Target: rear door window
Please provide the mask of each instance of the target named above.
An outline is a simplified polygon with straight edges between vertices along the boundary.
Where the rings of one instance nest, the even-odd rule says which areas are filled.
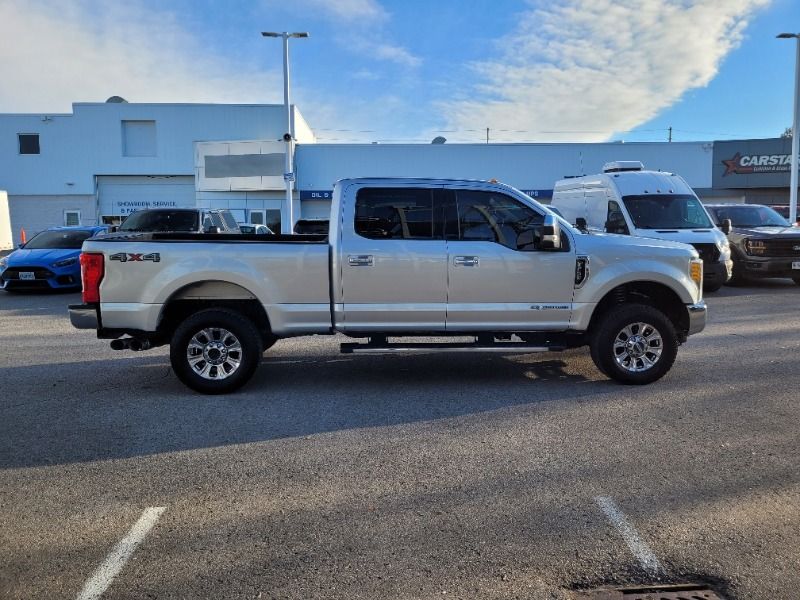
[[[433,190],[428,188],[362,188],[357,195],[355,211],[355,230],[358,235],[370,239],[408,239],[429,240],[434,239],[433,204]]]

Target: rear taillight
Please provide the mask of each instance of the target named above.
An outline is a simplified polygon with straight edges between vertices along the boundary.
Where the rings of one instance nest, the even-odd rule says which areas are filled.
[[[95,303],[100,303],[100,298],[99,287],[104,275],[104,258],[102,254],[94,253],[82,253],[80,256],[81,272],[83,289],[82,298],[84,304]]]

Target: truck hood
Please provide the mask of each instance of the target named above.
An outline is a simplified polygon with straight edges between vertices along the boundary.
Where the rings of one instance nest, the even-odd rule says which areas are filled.
[[[716,244],[720,245],[724,243],[725,237],[721,230],[715,229],[697,228],[699,229],[637,229],[634,235],[642,237],[673,241],[688,244]]]
[[[638,256],[656,255],[675,256],[685,255],[686,259],[699,256],[696,249],[688,244],[661,239],[624,235],[601,233],[592,233],[588,234],[579,234],[574,237],[578,254],[589,254],[597,248],[618,248],[623,252]]]
[[[731,230],[737,234],[756,237],[765,237],[772,238],[776,237],[787,238],[800,241],[800,228],[794,227],[788,227],[775,226],[771,227],[765,227],[743,228],[735,227]]]

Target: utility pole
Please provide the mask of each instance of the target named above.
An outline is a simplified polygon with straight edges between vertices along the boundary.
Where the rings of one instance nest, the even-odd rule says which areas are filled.
[[[486,131],[486,144],[489,144],[489,132],[490,130],[487,126]]]
[[[672,143],[672,133],[673,129],[671,125],[668,129],[668,142]]]
[[[793,104],[794,108],[793,116],[791,162],[790,193],[790,213],[789,217],[790,223],[794,224],[797,220],[798,178],[798,152],[800,149],[800,136],[798,136],[798,127],[800,124],[800,34],[796,33],[781,33],[777,37],[781,39],[795,39],[796,45],[794,100]]]
[[[284,103],[286,122],[286,131],[283,135],[283,139],[286,145],[285,150],[285,159],[284,178],[286,190],[287,216],[285,222],[282,218],[281,233],[290,234],[294,233],[295,215],[293,196],[293,189],[296,178],[293,167],[294,125],[290,100],[289,51],[289,38],[306,38],[310,36],[307,32],[262,32],[263,37],[281,37],[283,42]]]

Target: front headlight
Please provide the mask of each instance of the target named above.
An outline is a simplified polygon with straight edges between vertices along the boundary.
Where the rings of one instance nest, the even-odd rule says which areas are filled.
[[[698,289],[702,289],[703,275],[703,263],[702,259],[696,258],[698,259],[691,259],[689,266],[689,272],[690,278],[694,281],[698,288]]]
[[[749,255],[758,256],[766,254],[766,242],[763,240],[758,240],[746,239],[745,242],[745,250]]]
[[[58,261],[52,264],[55,267],[59,267],[59,268],[68,266],[73,265],[78,261],[78,257],[73,257]]]

